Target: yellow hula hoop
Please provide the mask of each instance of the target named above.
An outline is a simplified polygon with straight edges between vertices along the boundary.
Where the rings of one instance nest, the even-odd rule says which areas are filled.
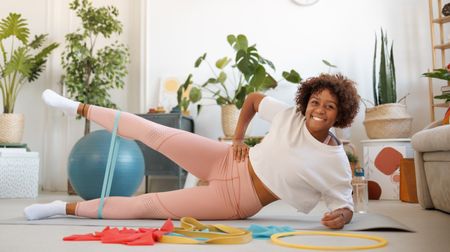
[[[387,245],[388,241],[383,238],[376,236],[372,236],[360,234],[340,233],[336,232],[314,231],[297,231],[293,232],[276,233],[271,236],[271,241],[275,244],[288,247],[300,249],[321,250],[355,250],[370,249],[379,248]],[[288,236],[292,236],[295,235],[310,235],[333,236],[349,237],[354,238],[365,239],[377,241],[378,243],[372,245],[356,246],[318,246],[310,245],[294,244],[285,242],[279,239]]]

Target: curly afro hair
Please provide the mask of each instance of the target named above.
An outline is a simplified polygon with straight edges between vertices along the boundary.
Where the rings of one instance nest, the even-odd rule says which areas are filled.
[[[360,99],[355,86],[356,83],[340,74],[322,74],[319,76],[310,78],[301,83],[297,91],[295,99],[297,108],[297,112],[301,112],[303,116],[305,114],[308,102],[312,94],[319,93],[327,88],[331,93],[335,95],[338,101],[338,114],[335,122],[333,126],[339,128],[344,128],[350,126],[359,110]]]

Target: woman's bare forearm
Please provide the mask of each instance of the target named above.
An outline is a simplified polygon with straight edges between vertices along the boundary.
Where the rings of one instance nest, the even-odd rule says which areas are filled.
[[[259,104],[264,97],[264,95],[259,93],[250,93],[245,100],[241,110],[233,139],[234,140],[243,140],[245,135],[245,133],[250,122],[251,121],[258,110]]]

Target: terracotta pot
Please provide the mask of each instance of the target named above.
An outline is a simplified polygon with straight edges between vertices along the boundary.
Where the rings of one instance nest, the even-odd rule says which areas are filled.
[[[24,115],[22,114],[17,114],[3,113],[5,114],[0,114],[0,143],[21,143],[23,135],[24,127]]]

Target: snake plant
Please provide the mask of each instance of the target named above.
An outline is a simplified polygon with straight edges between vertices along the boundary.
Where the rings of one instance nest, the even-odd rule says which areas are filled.
[[[375,45],[373,61],[373,86],[374,102],[375,106],[388,103],[393,103],[397,102],[396,89],[396,83],[395,68],[393,52],[393,43],[392,41],[389,48],[387,34],[383,32],[383,29],[381,29],[380,46],[380,57],[379,61],[378,74],[377,73],[377,63],[378,41],[378,37],[375,33]]]
[[[45,67],[46,60],[49,55],[58,45],[57,43],[52,43],[40,50],[39,49],[45,41],[47,36],[46,34],[36,35],[33,40],[29,41],[30,30],[27,27],[27,23],[25,19],[21,17],[21,14],[11,13],[0,21],[0,48],[1,52],[0,67],[0,89],[3,101],[3,113],[13,113],[16,100],[19,92],[25,83],[35,81],[39,76]]]

